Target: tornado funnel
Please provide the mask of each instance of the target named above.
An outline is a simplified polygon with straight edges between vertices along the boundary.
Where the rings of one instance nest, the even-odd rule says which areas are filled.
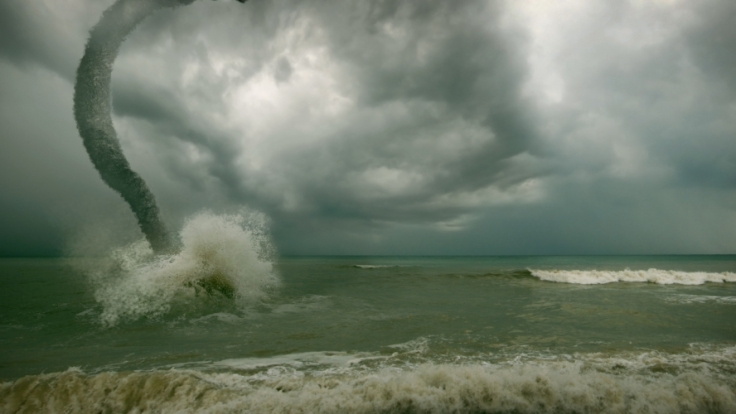
[[[105,183],[122,196],[134,213],[141,229],[155,253],[165,253],[173,250],[173,242],[166,229],[154,196],[141,176],[131,169],[130,165],[124,155],[112,122],[111,112],[112,108],[110,91],[112,68],[120,47],[128,34],[146,17],[159,9],[175,7],[192,3],[195,0],[119,0],[104,12],[102,18],[92,29],[77,71],[74,95],[74,114],[78,129],[89,157]],[[237,0],[243,4],[246,0]]]

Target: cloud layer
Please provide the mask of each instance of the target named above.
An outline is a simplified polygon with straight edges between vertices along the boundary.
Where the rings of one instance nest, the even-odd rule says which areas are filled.
[[[721,253],[734,251],[736,159],[736,62],[729,48],[736,40],[732,24],[736,6],[725,0],[632,0],[627,2],[537,1],[508,2],[480,0],[407,2],[354,0],[328,5],[319,1],[252,1],[242,5],[232,2],[197,2],[181,10],[160,12],[143,23],[124,44],[113,73],[114,120],[128,159],[149,183],[172,223],[202,208],[232,209],[244,204],[270,215],[278,245],[286,253],[449,254],[565,253]],[[31,220],[37,216],[53,224],[29,229],[14,219],[0,225],[28,239],[27,245],[51,252],[68,231],[94,219],[74,211],[76,197],[62,195],[51,200],[47,189],[34,186],[26,164],[37,165],[35,176],[54,176],[60,190],[92,198],[91,210],[117,202],[96,180],[71,126],[71,75],[81,54],[86,33],[109,2],[70,1],[65,9],[50,2],[7,1],[0,8],[0,60],[0,105],[13,108],[1,133],[5,154],[22,154],[23,166],[6,155],[1,160],[3,188],[13,188],[0,207]],[[51,140],[51,130],[58,136],[48,151],[36,154],[27,148]],[[41,125],[34,125],[36,105],[49,113]],[[3,252],[14,252],[11,241],[2,240]],[[44,243],[43,231],[58,235]],[[32,203],[35,213],[19,206]],[[77,180],[89,170],[91,177]]]

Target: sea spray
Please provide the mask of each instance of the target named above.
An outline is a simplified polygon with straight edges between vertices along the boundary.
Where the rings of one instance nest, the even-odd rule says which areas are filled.
[[[90,273],[96,288],[95,298],[102,306],[101,322],[107,326],[144,317],[153,318],[158,317],[170,311],[173,304],[179,301],[187,302],[196,301],[203,297],[219,296],[231,299],[239,306],[256,303],[265,298],[270,290],[279,285],[279,280],[272,268],[272,248],[267,234],[265,217],[258,214],[217,215],[212,213],[201,213],[187,220],[180,233],[182,247],[180,253],[168,255],[156,255],[145,241],[141,240],[112,252],[106,265]]]
[[[159,253],[170,252],[173,248],[154,197],[144,180],[133,170],[124,155],[112,123],[110,87],[112,68],[120,47],[128,34],[146,17],[159,9],[175,7],[192,3],[195,0],[119,0],[104,12],[102,17],[92,30],[77,71],[74,95],[74,113],[78,129],[89,157],[105,183],[123,197],[134,213],[141,229],[154,252]]]

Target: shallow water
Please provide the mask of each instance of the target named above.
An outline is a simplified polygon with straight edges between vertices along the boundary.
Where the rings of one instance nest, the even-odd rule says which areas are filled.
[[[0,408],[3,412],[76,409],[83,412],[199,410],[217,412],[244,411],[316,412],[736,412],[736,256],[667,256],[589,257],[290,257],[277,259],[270,268],[254,267],[251,272],[266,272],[280,281],[249,300],[191,286],[177,286],[175,293],[154,295],[166,302],[127,314],[129,294],[101,296],[101,281],[89,269],[106,268],[103,259],[0,259],[0,381]]]

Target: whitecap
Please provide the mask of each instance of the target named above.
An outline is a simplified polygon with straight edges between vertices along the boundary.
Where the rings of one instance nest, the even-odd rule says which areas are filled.
[[[530,274],[542,280],[561,283],[580,284],[604,284],[620,282],[628,282],[651,283],[665,285],[671,284],[692,285],[701,285],[708,282],[713,283],[736,282],[736,273],[726,272],[715,273],[703,272],[687,272],[671,270],[661,270],[652,268],[647,270],[633,270],[627,269],[619,271],[599,270],[549,270],[529,269]]]
[[[693,295],[682,294],[670,296],[666,298],[667,301],[685,304],[705,303],[728,304],[736,304],[736,296],[725,296],[703,295]]]

